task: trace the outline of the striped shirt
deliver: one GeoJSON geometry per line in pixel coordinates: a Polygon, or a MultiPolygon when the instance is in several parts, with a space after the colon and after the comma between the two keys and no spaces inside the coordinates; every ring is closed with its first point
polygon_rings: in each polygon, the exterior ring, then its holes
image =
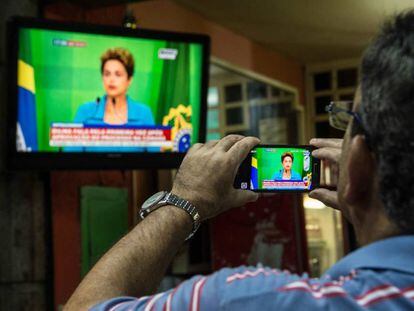
{"type": "Polygon", "coordinates": [[[138,298],[128,297],[118,297],[96,305],[92,310],[109,310],[113,311],[128,310],[237,310],[387,310],[414,310],[414,236],[407,235],[385,239],[361,248],[345,257],[333,266],[320,278],[310,278],[305,274],[301,276],[284,271],[267,268],[240,267],[233,269],[223,269],[209,276],[197,276],[184,282],[172,290],[151,296],[138,298]]]}

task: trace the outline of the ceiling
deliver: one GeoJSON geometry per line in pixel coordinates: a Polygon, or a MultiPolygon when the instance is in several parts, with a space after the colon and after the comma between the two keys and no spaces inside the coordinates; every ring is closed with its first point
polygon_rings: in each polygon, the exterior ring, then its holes
{"type": "Polygon", "coordinates": [[[178,3],[199,13],[209,19],[272,49],[303,63],[318,62],[359,57],[385,17],[408,8],[414,8],[414,0],[236,0],[174,0],[178,3]]]}

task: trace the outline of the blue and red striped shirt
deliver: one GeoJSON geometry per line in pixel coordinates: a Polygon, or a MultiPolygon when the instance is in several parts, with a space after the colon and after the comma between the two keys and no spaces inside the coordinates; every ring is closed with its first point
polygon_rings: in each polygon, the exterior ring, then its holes
{"type": "Polygon", "coordinates": [[[282,310],[414,310],[414,235],[407,235],[390,238],[372,243],[348,255],[333,266],[320,278],[310,278],[305,274],[301,276],[284,271],[269,268],[243,267],[232,269],[223,269],[209,276],[196,276],[184,282],[172,290],[154,295],[140,298],[126,297],[119,297],[100,303],[91,309],[96,311],[109,310],[113,311],[130,310],[220,310],[265,310],[269,309],[282,310]]]}

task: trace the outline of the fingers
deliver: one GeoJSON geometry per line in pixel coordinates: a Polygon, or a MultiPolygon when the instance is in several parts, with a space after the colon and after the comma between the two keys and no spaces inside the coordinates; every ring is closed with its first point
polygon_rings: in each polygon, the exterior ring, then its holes
{"type": "Polygon", "coordinates": [[[246,158],[249,153],[254,147],[260,143],[260,139],[259,139],[255,137],[246,137],[234,144],[228,152],[230,157],[237,160],[240,163],[246,158]]]}
{"type": "Polygon", "coordinates": [[[337,191],[333,191],[326,189],[323,188],[319,188],[314,190],[309,193],[309,197],[320,201],[326,205],[327,206],[340,210],[340,208],[338,200],[338,196],[337,191]]]}
{"type": "Polygon", "coordinates": [[[259,194],[252,191],[246,190],[237,190],[235,189],[230,197],[232,198],[232,202],[231,207],[240,207],[250,202],[254,202],[258,200],[259,196],[259,194]]]}
{"type": "Polygon", "coordinates": [[[310,140],[310,144],[314,146],[319,148],[326,147],[341,148],[342,146],[343,139],[324,138],[313,138],[310,140]]]}
{"type": "Polygon", "coordinates": [[[211,140],[204,144],[204,148],[205,148],[209,149],[214,147],[218,144],[219,140],[211,140]]]}
{"type": "Polygon", "coordinates": [[[205,145],[201,143],[197,143],[195,144],[189,149],[188,153],[191,153],[196,151],[200,149],[205,145]]]}
{"type": "Polygon", "coordinates": [[[225,152],[226,152],[236,143],[244,138],[244,136],[238,135],[228,135],[220,140],[217,144],[216,147],[217,148],[225,152]]]}
{"type": "Polygon", "coordinates": [[[201,149],[210,149],[216,146],[219,141],[220,140],[212,140],[205,143],[206,144],[201,143],[197,143],[192,146],[187,153],[188,154],[193,153],[201,149]]]}
{"type": "Polygon", "coordinates": [[[317,149],[312,151],[312,156],[322,160],[328,160],[333,162],[338,163],[341,155],[341,149],[332,147],[322,147],[321,149],[317,149]]]}

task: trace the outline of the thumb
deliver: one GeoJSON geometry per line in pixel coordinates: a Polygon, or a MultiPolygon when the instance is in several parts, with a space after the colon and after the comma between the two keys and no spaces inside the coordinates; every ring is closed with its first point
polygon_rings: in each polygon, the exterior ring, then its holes
{"type": "Polygon", "coordinates": [[[234,189],[230,197],[233,203],[232,206],[235,207],[240,207],[250,202],[255,202],[259,198],[259,194],[252,191],[246,190],[238,190],[234,189]]]}
{"type": "Polygon", "coordinates": [[[337,191],[334,191],[322,188],[319,188],[314,190],[309,193],[309,197],[320,201],[327,206],[340,210],[340,209],[338,201],[338,195],[337,191]]]}

